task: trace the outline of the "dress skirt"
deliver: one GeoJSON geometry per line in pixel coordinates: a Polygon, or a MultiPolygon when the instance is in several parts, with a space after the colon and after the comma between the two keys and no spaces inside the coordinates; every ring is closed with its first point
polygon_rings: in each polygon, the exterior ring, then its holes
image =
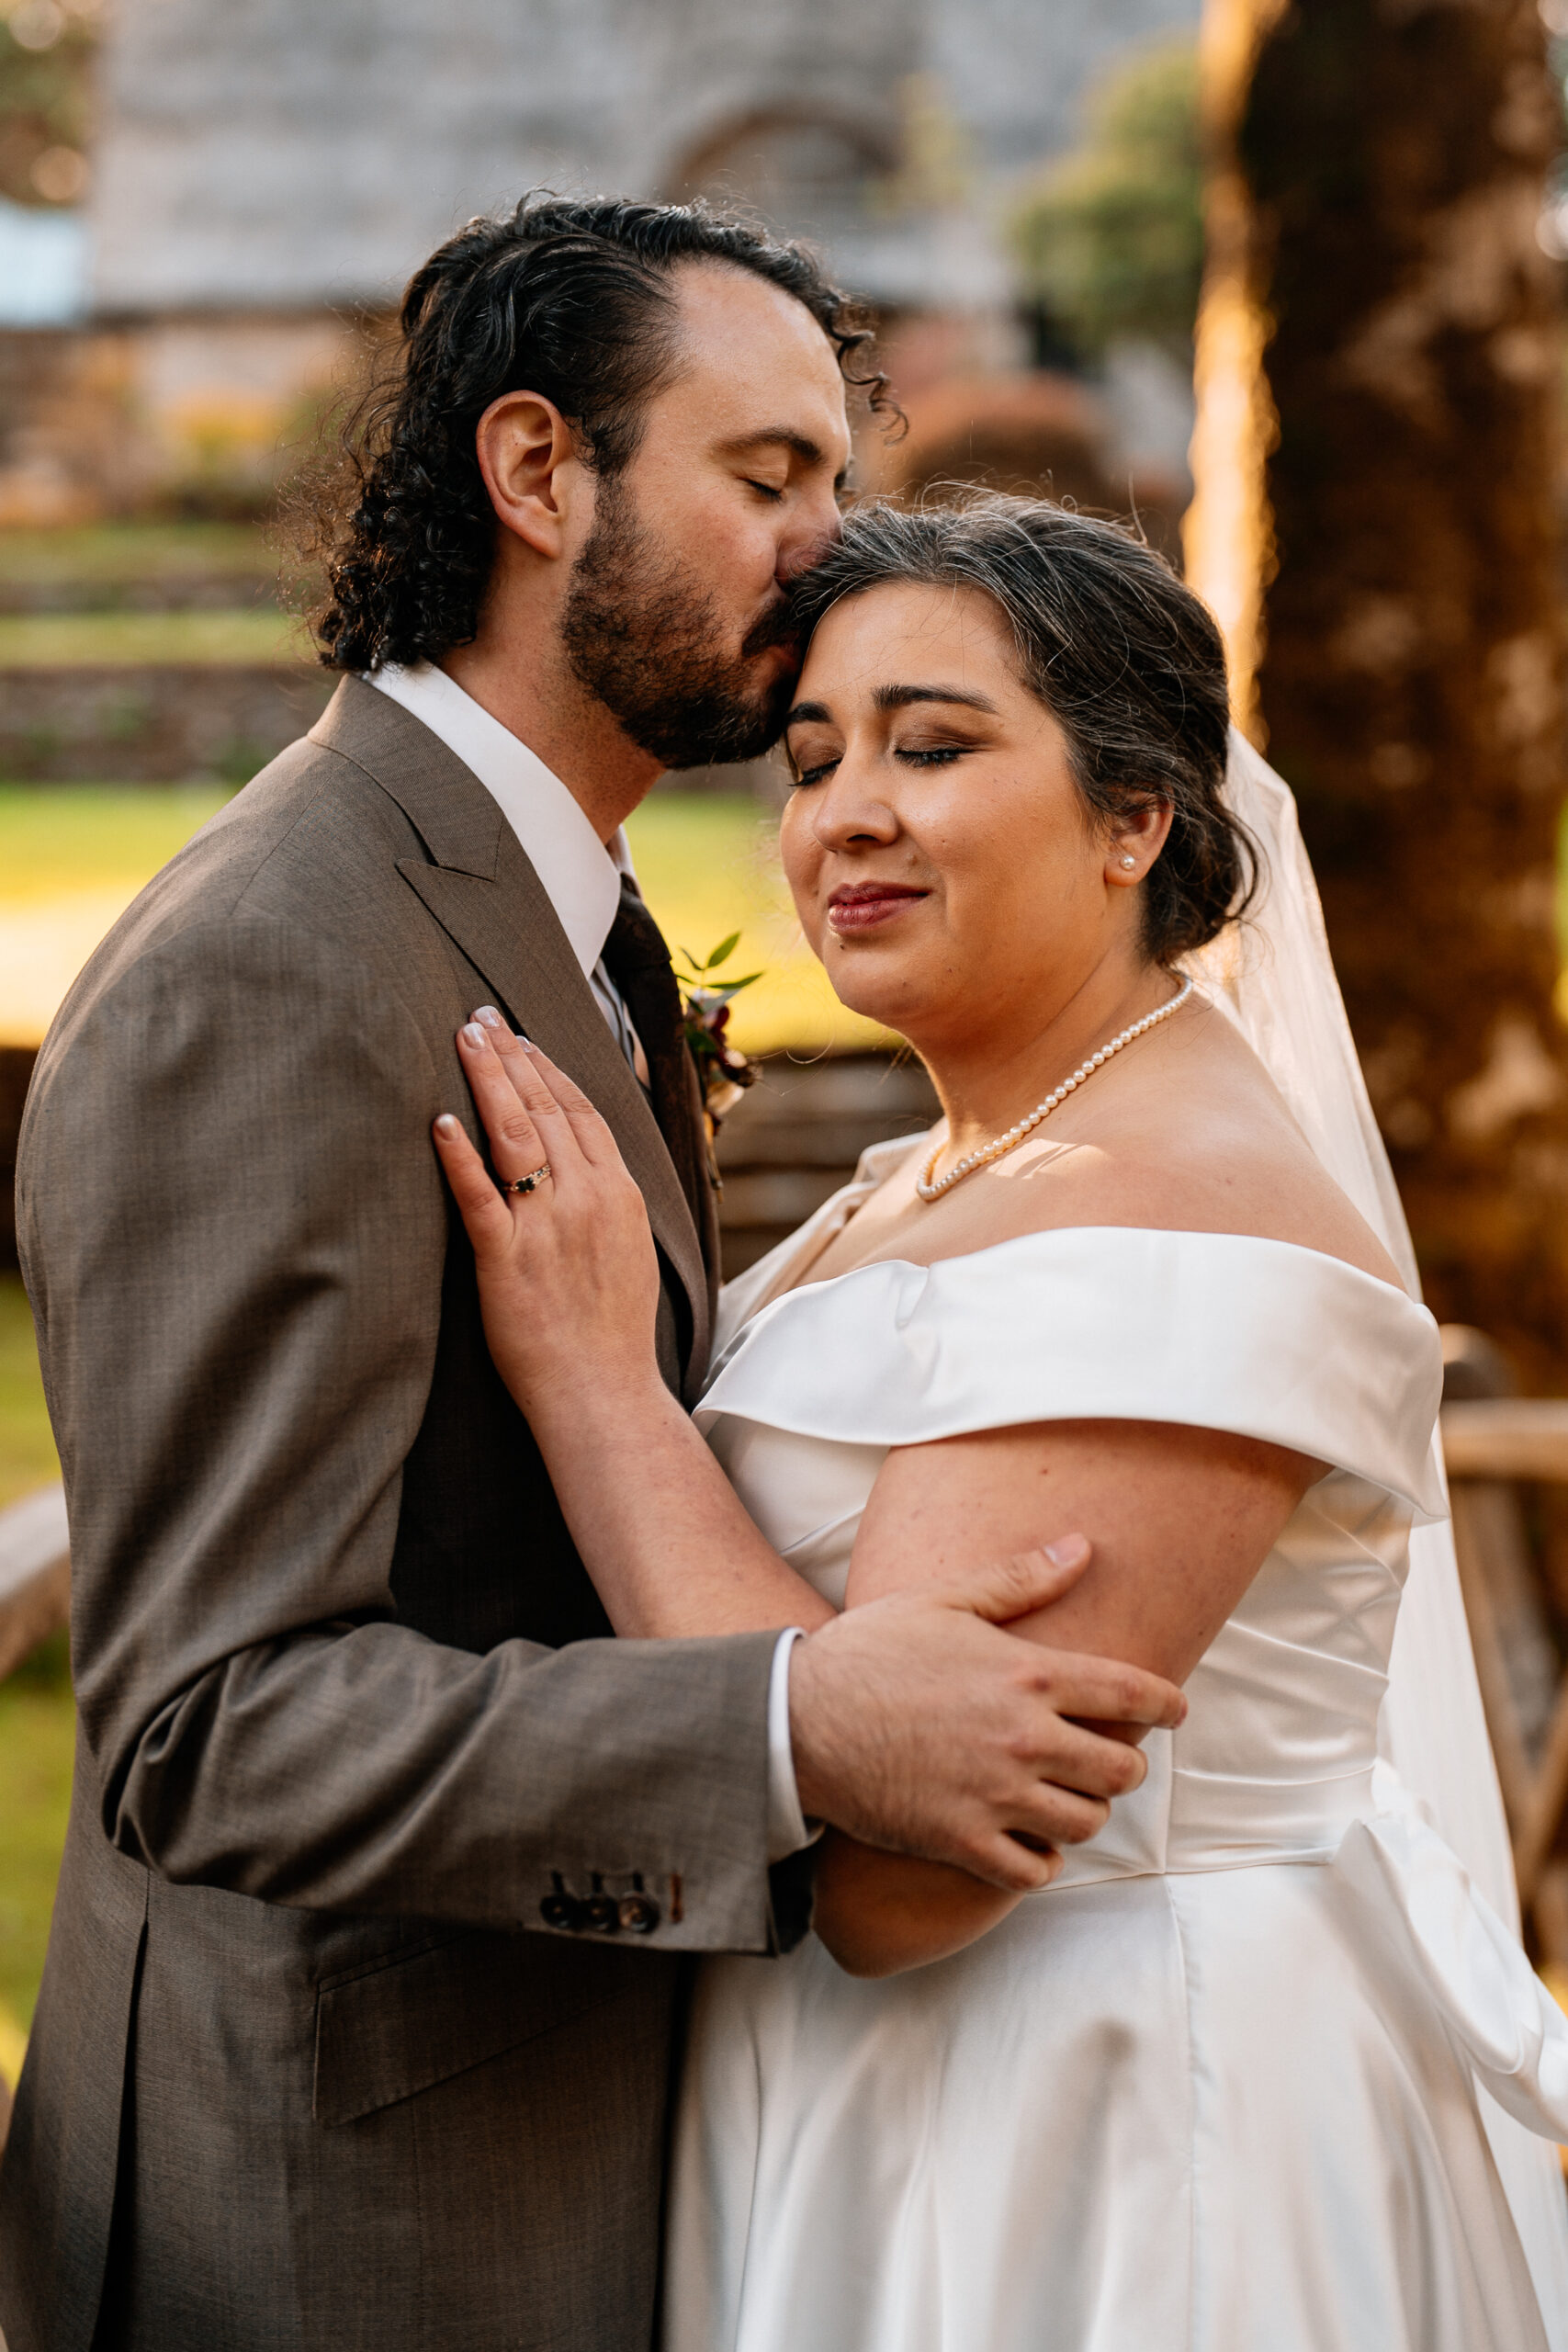
{"type": "Polygon", "coordinates": [[[989,1938],[950,1960],[878,1983],[850,1979],[813,1938],[784,1961],[722,1960],[703,1968],[678,2120],[664,2340],[667,2352],[1540,2352],[1546,2342],[1525,2262],[1479,2118],[1470,2065],[1422,1988],[1401,1902],[1331,1861],[1134,1877],[1056,1888],[1025,1901],[989,1938]]]}

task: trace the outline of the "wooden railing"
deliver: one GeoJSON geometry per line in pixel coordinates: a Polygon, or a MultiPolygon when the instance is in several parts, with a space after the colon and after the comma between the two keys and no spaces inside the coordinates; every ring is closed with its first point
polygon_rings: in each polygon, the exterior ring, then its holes
{"type": "Polygon", "coordinates": [[[852,1172],[866,1147],[895,1136],[917,1133],[932,1124],[941,1110],[922,1066],[875,1053],[841,1054],[808,1058],[780,1053],[763,1057],[758,1080],[723,1121],[716,1154],[724,1183],[719,1207],[725,1278],[737,1276],[807,1219],[852,1172]]]}
{"type": "Polygon", "coordinates": [[[1529,1538],[1527,1498],[1529,1487],[1568,1485],[1568,1400],[1493,1396],[1461,1398],[1444,1405],[1441,1422],[1461,1577],[1486,1715],[1508,1821],[1522,1909],[1532,1925],[1542,1960],[1568,1972],[1568,1678],[1553,1631],[1552,1614],[1529,1538]]]}
{"type": "Polygon", "coordinates": [[[63,1488],[58,1484],[42,1489],[0,1513],[0,1680],[4,1679],[44,1640],[66,1624],[69,1611],[69,1544],[63,1488]]]}

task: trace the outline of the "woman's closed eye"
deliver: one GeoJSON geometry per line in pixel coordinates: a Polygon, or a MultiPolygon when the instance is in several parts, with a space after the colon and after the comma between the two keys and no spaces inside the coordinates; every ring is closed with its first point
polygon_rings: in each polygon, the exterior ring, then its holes
{"type": "Polygon", "coordinates": [[[830,775],[843,756],[842,747],[829,742],[816,741],[790,742],[785,741],[794,785],[800,786],[819,783],[830,775]]]}
{"type": "MultiPolygon", "coordinates": [[[[892,758],[906,767],[919,770],[940,769],[971,754],[981,747],[966,742],[928,743],[913,742],[890,746],[892,758]]],[[[794,784],[800,788],[820,783],[830,776],[843,756],[841,750],[810,748],[798,752],[791,748],[790,755],[794,784]]]]}
{"type": "Polygon", "coordinates": [[[896,748],[895,757],[906,765],[919,768],[944,766],[968,754],[976,748],[970,744],[924,745],[899,746],[896,748]]]}

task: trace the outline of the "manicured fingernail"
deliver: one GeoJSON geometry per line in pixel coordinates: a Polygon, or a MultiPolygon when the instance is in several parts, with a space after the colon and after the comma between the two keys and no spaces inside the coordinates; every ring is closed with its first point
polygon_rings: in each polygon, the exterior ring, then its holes
{"type": "Polygon", "coordinates": [[[1052,1542],[1043,1546],[1044,1556],[1055,1565],[1064,1566],[1074,1565],[1082,1557],[1087,1547],[1085,1537],[1076,1533],[1052,1542]]]}
{"type": "Polygon", "coordinates": [[[455,1138],[460,1130],[458,1122],[455,1115],[448,1114],[442,1114],[436,1118],[434,1125],[438,1132],[447,1138],[455,1138]]]}
{"type": "Polygon", "coordinates": [[[469,1046],[476,1049],[483,1047],[486,1043],[485,1032],[477,1022],[471,1022],[464,1026],[462,1033],[463,1040],[469,1046]]]}
{"type": "Polygon", "coordinates": [[[473,1017],[476,1022],[490,1029],[499,1028],[502,1026],[502,1017],[496,1008],[487,1004],[477,1009],[473,1017]]]}
{"type": "Polygon", "coordinates": [[[519,1035],[517,1041],[523,1050],[530,1054],[535,1052],[536,1048],[526,1035],[519,1035]]]}

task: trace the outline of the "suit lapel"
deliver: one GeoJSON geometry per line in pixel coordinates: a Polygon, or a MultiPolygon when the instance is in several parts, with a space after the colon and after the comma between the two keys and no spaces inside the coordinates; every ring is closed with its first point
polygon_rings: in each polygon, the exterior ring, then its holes
{"type": "Polygon", "coordinates": [[[641,1089],[610,1032],[536,874],[491,796],[460,760],[412,715],[359,679],[345,678],[310,737],[354,761],[397,803],[421,837],[431,860],[399,859],[399,872],[472,965],[483,975],[500,1008],[579,1083],[609,1124],[630,1172],[643,1193],[654,1234],[687,1295],[693,1320],[693,1364],[705,1363],[709,1328],[707,1284],[698,1237],[676,1170],[641,1089]]]}

